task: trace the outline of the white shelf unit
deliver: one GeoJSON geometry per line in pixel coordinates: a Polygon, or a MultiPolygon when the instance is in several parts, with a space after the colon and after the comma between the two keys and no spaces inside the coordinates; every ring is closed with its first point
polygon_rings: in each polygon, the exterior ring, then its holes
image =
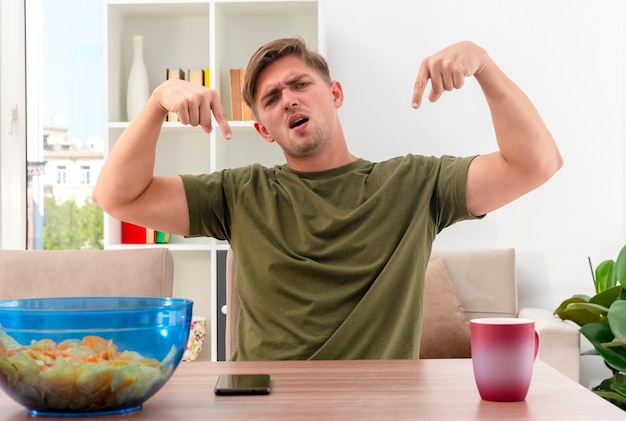
{"type": "MultiPolygon", "coordinates": [[[[132,59],[132,35],[144,35],[144,59],[148,72],[150,90],[154,89],[164,81],[166,68],[181,68],[187,73],[189,69],[211,68],[211,87],[217,90],[227,112],[230,108],[229,89],[229,68],[246,67],[249,58],[262,43],[281,37],[300,36],[313,47],[323,52],[325,47],[319,2],[307,0],[239,1],[224,0],[220,1],[105,0],[105,78],[107,135],[105,153],[111,150],[120,135],[128,125],[125,101],[128,75],[132,59]]],[[[155,174],[160,175],[175,175],[187,173],[206,173],[257,162],[268,166],[283,163],[284,159],[278,146],[264,141],[255,131],[251,122],[238,122],[232,121],[233,137],[229,142],[223,139],[217,125],[212,134],[175,122],[164,122],[158,144],[155,174]]],[[[227,249],[227,243],[208,238],[187,239],[174,235],[166,246],[173,250],[175,262],[175,295],[194,298],[194,313],[210,318],[210,343],[206,343],[200,358],[215,360],[217,356],[216,293],[216,251],[227,249]]],[[[121,243],[121,222],[105,214],[105,248],[114,249],[149,247],[148,245],[130,245],[121,243]]]]}

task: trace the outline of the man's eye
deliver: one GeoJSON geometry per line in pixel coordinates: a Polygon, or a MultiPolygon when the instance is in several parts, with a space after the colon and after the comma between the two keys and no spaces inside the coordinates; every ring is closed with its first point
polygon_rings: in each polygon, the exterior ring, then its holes
{"type": "Polygon", "coordinates": [[[309,84],[309,82],[299,82],[295,85],[296,89],[301,89],[307,87],[309,84]]]}
{"type": "Polygon", "coordinates": [[[265,103],[266,106],[270,106],[274,104],[278,99],[277,95],[272,97],[270,97],[265,103]]]}

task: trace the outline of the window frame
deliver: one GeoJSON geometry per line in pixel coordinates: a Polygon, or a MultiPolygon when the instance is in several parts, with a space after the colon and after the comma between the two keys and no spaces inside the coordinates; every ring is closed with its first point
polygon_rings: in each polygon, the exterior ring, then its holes
{"type": "Polygon", "coordinates": [[[27,235],[26,212],[26,180],[27,176],[26,161],[27,112],[26,105],[26,36],[25,25],[26,9],[32,5],[36,7],[38,2],[28,2],[24,0],[3,0],[0,4],[0,63],[11,63],[0,67],[0,248],[5,249],[25,249],[27,235]]]}

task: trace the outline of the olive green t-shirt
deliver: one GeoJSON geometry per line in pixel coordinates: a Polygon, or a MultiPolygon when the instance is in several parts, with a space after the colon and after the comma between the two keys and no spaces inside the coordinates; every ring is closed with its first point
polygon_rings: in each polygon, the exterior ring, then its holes
{"type": "Polygon", "coordinates": [[[189,205],[190,237],[207,236],[228,240],[237,257],[238,289],[241,305],[238,330],[238,346],[232,359],[249,360],[312,359],[418,359],[425,270],[436,234],[457,221],[471,218],[466,206],[465,189],[467,170],[472,158],[430,157],[408,155],[377,163],[360,159],[350,164],[327,171],[308,173],[297,172],[284,165],[268,168],[256,165],[197,176],[182,175],[189,205]]]}

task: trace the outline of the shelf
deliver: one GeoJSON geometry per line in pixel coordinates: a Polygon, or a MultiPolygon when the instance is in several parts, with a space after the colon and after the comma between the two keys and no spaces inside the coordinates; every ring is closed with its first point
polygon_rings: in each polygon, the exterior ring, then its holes
{"type": "MultiPolygon", "coordinates": [[[[169,122],[165,121],[162,126],[162,131],[187,131],[198,130],[202,131],[201,127],[194,127],[189,125],[185,125],[179,122],[169,122]]],[[[253,121],[229,121],[228,123],[233,131],[240,130],[254,130],[253,121]]],[[[124,121],[117,121],[113,122],[108,122],[108,128],[110,129],[125,130],[130,124],[130,122],[124,121]]]]}
{"type": "Polygon", "coordinates": [[[216,241],[216,250],[228,250],[230,249],[230,245],[225,241],[216,241]]]}
{"type": "Polygon", "coordinates": [[[155,244],[119,244],[109,245],[104,248],[109,249],[121,250],[128,249],[149,248],[154,247],[164,247],[169,249],[172,251],[211,251],[214,247],[210,244],[172,244],[168,243],[164,244],[159,243],[155,244]]]}
{"type": "Polygon", "coordinates": [[[206,0],[202,1],[196,0],[187,0],[181,2],[158,0],[134,0],[131,2],[120,0],[109,0],[108,4],[110,8],[127,17],[169,17],[192,16],[209,16],[209,4],[206,0]]]}
{"type": "MultiPolygon", "coordinates": [[[[121,243],[121,234],[115,235],[111,242],[104,247],[108,249],[131,249],[157,247],[165,247],[173,251],[209,251],[213,249],[216,240],[209,238],[185,238],[179,235],[171,235],[170,242],[166,243],[134,244],[129,244],[121,243]]],[[[109,221],[109,227],[114,223],[115,228],[109,228],[117,231],[121,230],[119,221],[112,218],[109,221]]]]}
{"type": "Polygon", "coordinates": [[[216,1],[216,6],[224,15],[262,17],[265,16],[286,16],[288,17],[300,15],[317,15],[318,9],[317,1],[303,0],[305,1],[245,1],[241,2],[235,1],[216,1]]]}
{"type": "MultiPolygon", "coordinates": [[[[144,60],[148,75],[150,92],[164,82],[167,68],[182,68],[188,76],[188,69],[211,68],[211,88],[216,90],[227,113],[230,109],[230,68],[246,67],[250,57],[264,42],[283,37],[301,36],[314,50],[325,51],[324,38],[320,32],[319,1],[302,0],[182,0],[105,0],[105,38],[106,122],[105,157],[112,150],[121,134],[129,125],[126,108],[126,92],[132,57],[132,35],[143,35],[144,60]]],[[[279,146],[260,137],[251,121],[228,121],[233,133],[232,141],[225,140],[214,118],[214,129],[209,135],[200,128],[173,122],[163,122],[157,145],[154,173],[161,176],[210,173],[224,169],[259,163],[268,167],[283,163],[284,157],[279,146]]],[[[203,351],[206,359],[216,359],[218,343],[222,343],[223,326],[218,324],[218,277],[223,288],[225,250],[229,248],[228,242],[207,238],[186,239],[174,235],[168,244],[121,244],[121,221],[105,214],[104,229],[105,249],[125,249],[166,247],[173,252],[175,263],[174,285],[176,294],[195,299],[194,312],[210,318],[210,341],[203,351]]]]}

